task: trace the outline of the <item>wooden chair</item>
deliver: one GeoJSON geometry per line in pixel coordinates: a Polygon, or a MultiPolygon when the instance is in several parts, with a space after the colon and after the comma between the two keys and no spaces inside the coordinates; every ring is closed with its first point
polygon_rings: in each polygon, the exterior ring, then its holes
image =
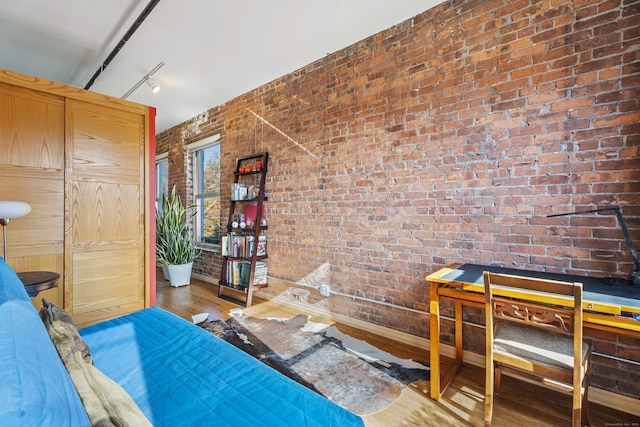
{"type": "Polygon", "coordinates": [[[492,273],[484,271],[486,322],[486,375],[485,426],[491,426],[493,407],[494,379],[496,392],[499,388],[501,375],[503,371],[559,389],[573,394],[572,426],[589,425],[587,401],[590,366],[591,350],[582,340],[582,284],[555,281],[492,273]]]}

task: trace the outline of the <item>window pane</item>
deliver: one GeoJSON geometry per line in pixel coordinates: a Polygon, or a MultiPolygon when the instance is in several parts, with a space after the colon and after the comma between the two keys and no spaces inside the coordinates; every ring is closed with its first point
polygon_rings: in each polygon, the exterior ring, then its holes
{"type": "Polygon", "coordinates": [[[218,202],[218,197],[201,198],[199,205],[203,213],[202,218],[201,231],[202,229],[202,243],[220,244],[220,205],[218,202]]]}
{"type": "Polygon", "coordinates": [[[220,244],[220,207],[219,198],[220,176],[220,148],[218,143],[195,151],[194,156],[194,178],[193,182],[194,188],[194,196],[198,207],[197,226],[197,237],[199,242],[210,244],[220,244]]]}
{"type": "Polygon", "coordinates": [[[164,159],[156,162],[156,192],[155,196],[156,204],[156,210],[161,209],[161,202],[163,194],[168,194],[168,159],[164,159]]]}
{"type": "Polygon", "coordinates": [[[218,193],[220,185],[220,156],[219,145],[215,145],[204,149],[202,151],[204,178],[202,182],[202,193],[218,193]]]}
{"type": "Polygon", "coordinates": [[[160,200],[163,194],[168,194],[168,162],[166,159],[157,163],[156,164],[156,200],[160,200]]]}

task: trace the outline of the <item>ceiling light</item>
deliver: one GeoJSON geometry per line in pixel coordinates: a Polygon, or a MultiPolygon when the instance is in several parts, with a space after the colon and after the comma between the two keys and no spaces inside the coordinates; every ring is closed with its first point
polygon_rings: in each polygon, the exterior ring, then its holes
{"type": "Polygon", "coordinates": [[[146,82],[150,87],[152,91],[152,93],[158,93],[160,89],[160,86],[157,84],[155,82],[152,78],[148,78],[146,82]]]}
{"type": "Polygon", "coordinates": [[[156,84],[151,77],[163,66],[165,65],[164,62],[160,62],[155,68],[148,73],[125,94],[120,99],[126,99],[130,95],[143,84],[146,82],[151,88],[153,93],[157,93],[160,89],[160,86],[156,84]]]}

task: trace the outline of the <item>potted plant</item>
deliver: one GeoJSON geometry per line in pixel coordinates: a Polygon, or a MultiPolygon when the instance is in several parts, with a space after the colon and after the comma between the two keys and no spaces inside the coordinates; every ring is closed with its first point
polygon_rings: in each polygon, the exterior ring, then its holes
{"type": "Polygon", "coordinates": [[[196,214],[196,205],[184,206],[180,198],[177,194],[174,186],[169,196],[163,195],[160,205],[156,211],[156,258],[158,263],[166,267],[169,280],[172,286],[189,285],[193,261],[199,256],[199,251],[189,228],[189,222],[196,214]]]}

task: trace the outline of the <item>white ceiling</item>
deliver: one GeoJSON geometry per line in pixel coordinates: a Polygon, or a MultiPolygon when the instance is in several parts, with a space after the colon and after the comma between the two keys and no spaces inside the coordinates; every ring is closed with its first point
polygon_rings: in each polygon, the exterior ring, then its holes
{"type": "MultiPolygon", "coordinates": [[[[161,62],[165,64],[153,77],[162,89],[154,95],[145,83],[126,99],[157,108],[156,132],[160,132],[325,56],[399,23],[433,7],[443,0],[161,0],[89,90],[120,98],[161,62]]],[[[0,0],[0,67],[83,88],[147,5],[149,0],[0,0]]]]}

